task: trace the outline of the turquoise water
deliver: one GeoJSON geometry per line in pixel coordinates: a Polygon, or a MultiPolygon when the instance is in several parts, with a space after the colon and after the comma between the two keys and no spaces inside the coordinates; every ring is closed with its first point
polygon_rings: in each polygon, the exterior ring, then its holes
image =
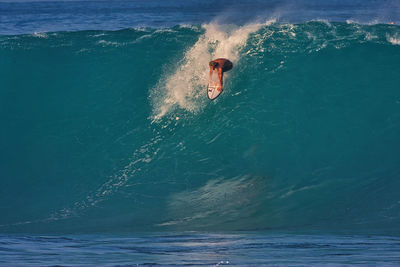
{"type": "Polygon", "coordinates": [[[118,233],[144,231],[183,231],[288,230],[357,233],[399,234],[400,148],[400,26],[384,24],[363,25],[351,22],[315,21],[293,24],[270,21],[266,23],[249,23],[239,26],[211,23],[195,26],[179,26],[163,28],[142,28],[107,31],[56,32],[0,36],[0,171],[0,233],[118,233]],[[213,57],[230,57],[235,67],[225,75],[225,91],[216,101],[210,102],[206,97],[207,64],[213,57]]]}

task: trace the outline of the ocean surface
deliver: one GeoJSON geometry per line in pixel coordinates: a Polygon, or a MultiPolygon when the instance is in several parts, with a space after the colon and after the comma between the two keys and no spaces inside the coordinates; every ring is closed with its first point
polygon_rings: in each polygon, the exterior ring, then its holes
{"type": "Polygon", "coordinates": [[[0,266],[136,265],[278,265],[282,266],[375,264],[393,266],[400,263],[400,1],[217,1],[150,1],[0,1],[0,266]],[[224,75],[224,91],[218,99],[209,102],[206,93],[208,62],[217,57],[229,58],[235,67],[224,75]]]}
{"type": "Polygon", "coordinates": [[[271,234],[255,233],[227,233],[199,234],[191,233],[167,234],[153,233],[124,236],[97,235],[93,236],[82,235],[54,236],[23,236],[1,237],[2,246],[8,248],[0,251],[0,263],[24,263],[20,266],[197,266],[346,266],[398,266],[400,259],[400,237],[316,235],[271,234]]]}

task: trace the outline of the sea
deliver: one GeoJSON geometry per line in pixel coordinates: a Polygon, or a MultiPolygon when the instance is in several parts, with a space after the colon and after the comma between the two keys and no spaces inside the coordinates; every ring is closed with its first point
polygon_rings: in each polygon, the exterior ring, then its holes
{"type": "Polygon", "coordinates": [[[0,0],[0,266],[396,266],[400,266],[400,1],[396,0],[230,0],[210,1],[194,0],[24,1],[0,0]],[[216,58],[227,58],[233,62],[233,69],[224,74],[224,91],[213,102],[207,98],[208,62],[216,58]]]}

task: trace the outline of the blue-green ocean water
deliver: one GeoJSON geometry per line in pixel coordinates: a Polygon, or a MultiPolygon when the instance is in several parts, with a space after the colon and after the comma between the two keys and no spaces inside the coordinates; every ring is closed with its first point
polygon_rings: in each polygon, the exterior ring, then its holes
{"type": "Polygon", "coordinates": [[[395,266],[399,264],[400,190],[400,63],[399,2],[394,0],[276,1],[220,1],[216,2],[159,0],[93,1],[0,1],[0,266],[182,266],[226,266],[341,266],[364,265],[395,266]],[[229,58],[235,67],[226,74],[223,94],[215,101],[208,101],[206,94],[208,61],[219,56],[229,58]]]}
{"type": "Polygon", "coordinates": [[[159,29],[145,28],[114,31],[86,31],[0,36],[0,109],[1,178],[0,183],[0,232],[117,232],[175,230],[256,230],[277,229],[375,231],[398,234],[400,219],[400,139],[400,29],[397,25],[315,22],[288,24],[272,22],[239,26],[210,24],[159,29]],[[229,56],[234,61],[234,69],[226,74],[224,93],[214,102],[206,98],[206,77],[208,60],[222,55],[229,56]]]}

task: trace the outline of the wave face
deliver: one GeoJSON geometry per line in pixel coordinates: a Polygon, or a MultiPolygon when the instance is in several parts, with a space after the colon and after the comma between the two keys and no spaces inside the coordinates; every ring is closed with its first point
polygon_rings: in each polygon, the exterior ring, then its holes
{"type": "Polygon", "coordinates": [[[265,23],[240,26],[209,24],[198,26],[180,26],[163,29],[144,28],[115,31],[86,31],[0,36],[0,171],[0,232],[116,232],[182,230],[251,230],[270,229],[370,231],[374,230],[397,231],[400,220],[400,156],[400,45],[400,28],[393,25],[367,25],[314,21],[300,24],[265,23]],[[206,95],[207,63],[214,57],[229,57],[235,67],[225,75],[225,91],[216,101],[209,101],[206,95]]]}

